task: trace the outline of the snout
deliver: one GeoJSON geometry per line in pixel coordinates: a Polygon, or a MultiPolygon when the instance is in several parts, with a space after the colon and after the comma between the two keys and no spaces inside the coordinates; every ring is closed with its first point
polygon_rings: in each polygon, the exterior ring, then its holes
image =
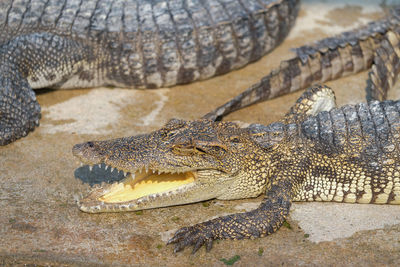
{"type": "Polygon", "coordinates": [[[101,163],[101,161],[102,157],[100,152],[96,147],[96,142],[89,141],[89,142],[82,143],[74,145],[72,149],[72,154],[76,157],[82,162],[88,164],[94,164],[101,163]]]}

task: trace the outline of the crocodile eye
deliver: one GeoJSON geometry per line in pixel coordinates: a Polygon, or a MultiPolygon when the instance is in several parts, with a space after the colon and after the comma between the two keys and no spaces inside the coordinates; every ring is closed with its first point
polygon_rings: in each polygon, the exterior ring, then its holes
{"type": "Polygon", "coordinates": [[[199,153],[202,154],[208,153],[203,149],[198,147],[195,147],[194,150],[199,153]]]}

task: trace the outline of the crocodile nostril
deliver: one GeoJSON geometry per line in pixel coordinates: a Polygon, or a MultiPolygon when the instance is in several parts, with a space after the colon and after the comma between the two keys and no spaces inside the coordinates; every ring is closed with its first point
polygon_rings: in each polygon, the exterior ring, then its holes
{"type": "Polygon", "coordinates": [[[89,141],[88,143],[87,141],[87,145],[91,148],[95,147],[94,146],[93,142],[89,141]]]}

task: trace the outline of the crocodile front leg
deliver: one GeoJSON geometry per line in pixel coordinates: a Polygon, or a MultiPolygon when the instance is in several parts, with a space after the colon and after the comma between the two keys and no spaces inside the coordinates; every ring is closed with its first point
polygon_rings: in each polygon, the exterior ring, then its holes
{"type": "Polygon", "coordinates": [[[0,79],[0,145],[5,145],[25,136],[37,126],[39,125],[39,120],[41,116],[40,111],[40,107],[36,99],[35,94],[25,78],[24,79],[16,69],[5,71],[3,65],[0,69],[1,76],[0,79]]]}
{"type": "Polygon", "coordinates": [[[70,80],[76,80],[76,86],[95,85],[100,82],[96,79],[91,77],[92,73],[93,67],[97,62],[92,50],[82,41],[76,41],[60,35],[45,32],[22,35],[0,46],[0,145],[6,145],[26,135],[39,125],[40,113],[40,107],[36,99],[35,94],[32,88],[55,87],[63,87],[70,80]],[[92,79],[89,82],[88,77],[92,79]]]}
{"type": "Polygon", "coordinates": [[[291,204],[291,182],[283,180],[271,186],[267,193],[266,197],[258,208],[249,212],[233,214],[221,217],[191,226],[182,228],[175,233],[174,237],[169,240],[167,244],[175,244],[174,252],[180,251],[186,247],[194,245],[192,253],[195,253],[202,245],[206,245],[207,251],[211,250],[213,240],[220,239],[238,239],[262,237],[276,232],[284,222],[289,212],[291,204]]]}

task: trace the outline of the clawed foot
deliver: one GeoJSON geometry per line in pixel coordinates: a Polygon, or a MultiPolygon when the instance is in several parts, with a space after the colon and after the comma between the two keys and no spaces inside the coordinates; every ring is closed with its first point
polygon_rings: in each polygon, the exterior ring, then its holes
{"type": "Polygon", "coordinates": [[[213,232],[203,223],[201,224],[197,224],[193,226],[184,227],[178,230],[175,234],[166,244],[175,244],[174,253],[178,252],[184,249],[185,247],[193,245],[192,255],[203,245],[205,245],[207,251],[210,251],[212,247],[212,243],[215,238],[213,232]]]}

